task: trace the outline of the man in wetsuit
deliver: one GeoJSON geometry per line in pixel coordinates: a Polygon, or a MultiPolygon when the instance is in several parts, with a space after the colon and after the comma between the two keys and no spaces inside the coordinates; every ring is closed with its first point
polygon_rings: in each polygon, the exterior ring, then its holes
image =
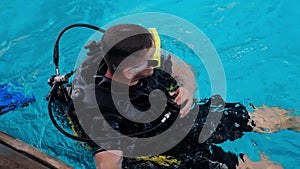
{"type": "MultiPolygon", "coordinates": [[[[107,144],[104,141],[100,143],[96,141],[99,146],[95,152],[95,159],[97,168],[111,169],[120,168],[194,168],[235,168],[239,164],[237,156],[229,152],[227,153],[220,148],[211,144],[214,143],[221,143],[227,140],[233,140],[242,136],[243,132],[252,131],[254,125],[245,107],[240,104],[225,104],[225,111],[214,133],[204,143],[199,143],[198,138],[210,110],[210,105],[223,102],[222,98],[217,95],[212,97],[216,102],[212,103],[212,99],[208,100],[195,109],[190,110],[193,103],[193,94],[196,87],[193,73],[189,70],[185,63],[173,57],[165,56],[161,57],[159,68],[155,68],[158,64],[152,59],[155,52],[153,49],[154,45],[153,36],[145,29],[138,25],[126,24],[113,26],[106,31],[101,41],[101,48],[104,61],[100,65],[97,72],[95,80],[96,84],[96,97],[97,103],[105,120],[111,127],[122,135],[140,138],[149,138],[158,135],[169,128],[177,118],[184,120],[190,118],[190,115],[196,114],[197,117],[189,133],[175,146],[160,154],[171,159],[167,159],[170,163],[165,166],[166,162],[160,163],[154,160],[149,165],[150,158],[137,158],[123,157],[124,149],[118,147],[122,141],[118,136],[113,139],[107,144]],[[156,89],[162,90],[167,97],[166,101],[158,99],[157,104],[162,103],[162,107],[159,106],[148,114],[141,114],[139,113],[148,110],[151,106],[149,101],[150,93],[156,89]],[[140,123],[134,123],[124,116],[124,114],[134,117],[144,116],[157,117],[157,112],[161,113],[164,108],[162,115],[150,122],[140,123]],[[125,102],[128,94],[124,96],[124,89],[128,89],[130,101],[125,102]],[[117,98],[112,98],[114,94],[117,98]]],[[[107,124],[100,120],[104,119],[93,117],[90,126],[90,130],[87,131],[88,135],[94,138],[101,138],[101,134],[112,136],[111,131],[103,131],[98,137],[95,128],[100,128],[105,130],[107,124]]],[[[134,144],[128,143],[126,151],[130,151],[134,144]]],[[[173,130],[174,134],[182,127],[181,125],[173,130]]]]}
{"type": "MultiPolygon", "coordinates": [[[[171,66],[173,62],[182,62],[172,57],[165,57],[161,58],[160,69],[154,69],[154,65],[143,66],[153,59],[153,54],[155,53],[153,36],[145,29],[137,25],[125,24],[112,27],[105,32],[102,41],[102,50],[107,51],[106,55],[104,57],[105,63],[99,68],[96,80],[97,85],[100,89],[96,89],[97,101],[101,112],[109,114],[116,111],[112,108],[111,110],[102,110],[102,105],[106,105],[106,108],[112,102],[110,92],[112,80],[120,86],[130,86],[130,93],[146,93],[147,98],[152,90],[162,88],[166,89],[173,85],[173,91],[167,91],[170,95],[174,95],[173,102],[178,105],[185,104],[177,113],[182,118],[187,115],[193,102],[193,95],[196,88],[194,75],[190,70],[185,67],[177,67],[171,66]],[[162,79],[167,79],[167,72],[172,72],[172,76],[176,78],[177,81],[180,81],[180,87],[174,79],[168,81],[162,79]],[[144,91],[143,88],[148,88],[148,91],[144,91]],[[125,38],[124,35],[132,35],[125,38]],[[117,66],[120,70],[116,70],[117,66]],[[144,86],[140,85],[144,82],[144,86]]],[[[97,166],[103,166],[103,168],[119,168],[120,166],[121,157],[108,152],[112,151],[122,154],[122,152],[115,150],[98,151],[95,156],[97,166]],[[107,161],[111,161],[108,164],[107,161]]],[[[137,109],[145,109],[149,108],[149,104],[142,94],[141,96],[136,96],[134,100],[130,99],[132,103],[137,106],[137,109]]],[[[143,130],[143,127],[137,126],[123,126],[112,120],[111,123],[114,123],[115,128],[118,128],[126,134],[131,134],[126,132],[130,127],[135,128],[138,130],[143,130]]],[[[155,136],[155,131],[151,133],[155,136]]]]}

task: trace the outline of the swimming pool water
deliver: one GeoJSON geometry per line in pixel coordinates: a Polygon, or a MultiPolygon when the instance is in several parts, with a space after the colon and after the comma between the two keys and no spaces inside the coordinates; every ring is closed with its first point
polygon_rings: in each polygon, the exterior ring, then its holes
{"type": "MultiPolygon", "coordinates": [[[[300,105],[300,83],[299,79],[300,65],[300,14],[299,9],[300,1],[294,0],[287,1],[273,0],[260,1],[256,0],[250,1],[210,0],[196,1],[171,0],[157,1],[143,1],[139,0],[127,1],[88,1],[80,0],[54,1],[41,1],[1,0],[0,5],[0,18],[2,22],[0,28],[0,69],[1,83],[16,82],[24,87],[23,92],[35,95],[37,101],[31,106],[13,111],[1,116],[0,130],[20,139],[64,161],[75,168],[95,168],[91,153],[78,146],[76,142],[65,137],[56,130],[48,118],[46,97],[48,90],[47,80],[54,72],[54,66],[52,60],[53,44],[59,31],[67,25],[75,23],[89,23],[100,27],[117,18],[131,14],[142,12],[160,12],[172,14],[187,20],[195,25],[207,35],[214,45],[220,56],[225,70],[227,83],[227,101],[241,102],[246,105],[250,102],[257,106],[265,105],[270,106],[277,106],[284,109],[295,110],[299,115],[300,105]]],[[[292,131],[285,130],[278,133],[266,134],[248,133],[241,139],[223,144],[224,149],[248,154],[254,161],[259,159],[259,152],[264,152],[273,161],[279,162],[284,168],[291,169],[299,166],[300,148],[299,140],[300,134],[292,131]]],[[[66,73],[74,67],[75,60],[82,46],[93,31],[77,28],[66,33],[61,41],[61,56],[60,65],[62,73],[66,73]]],[[[201,97],[209,97],[210,89],[208,80],[202,65],[190,61],[199,74],[198,83],[201,97]]],[[[182,54],[182,57],[187,57],[191,54],[188,49],[183,51],[174,51],[182,54]]],[[[174,48],[180,46],[179,42],[174,44],[174,48]]]]}

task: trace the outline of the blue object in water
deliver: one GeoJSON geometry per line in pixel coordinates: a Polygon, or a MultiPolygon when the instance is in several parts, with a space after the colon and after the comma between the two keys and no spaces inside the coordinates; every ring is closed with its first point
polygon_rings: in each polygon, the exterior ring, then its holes
{"type": "Polygon", "coordinates": [[[1,115],[11,110],[13,110],[20,107],[23,107],[27,106],[35,101],[35,97],[33,95],[29,97],[24,95],[23,93],[19,91],[15,91],[13,85],[9,84],[0,84],[0,115],[1,115]]]}

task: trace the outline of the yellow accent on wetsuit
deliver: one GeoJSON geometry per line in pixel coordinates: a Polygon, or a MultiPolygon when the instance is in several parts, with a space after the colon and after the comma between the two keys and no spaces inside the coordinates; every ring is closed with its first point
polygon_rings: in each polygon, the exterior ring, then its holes
{"type": "Polygon", "coordinates": [[[155,52],[153,56],[153,59],[158,61],[158,65],[155,67],[160,67],[161,65],[161,59],[160,48],[161,46],[160,42],[160,38],[156,29],[157,28],[148,28],[148,30],[151,34],[153,38],[155,47],[156,48],[155,52]]]}
{"type": "MultiPolygon", "coordinates": [[[[71,129],[73,132],[75,136],[77,136],[81,137],[83,136],[79,134],[78,130],[74,124],[71,118],[68,116],[67,119],[68,117],[68,122],[71,127],[71,129]]],[[[91,146],[86,143],[81,142],[77,142],[79,145],[85,147],[87,149],[92,150],[93,148],[91,146]]]]}
{"type": "Polygon", "coordinates": [[[141,161],[139,160],[147,161],[151,161],[161,166],[165,166],[167,167],[171,165],[178,165],[182,162],[179,160],[178,160],[175,158],[171,156],[165,156],[159,155],[157,156],[147,156],[137,157],[136,160],[141,161]]]}

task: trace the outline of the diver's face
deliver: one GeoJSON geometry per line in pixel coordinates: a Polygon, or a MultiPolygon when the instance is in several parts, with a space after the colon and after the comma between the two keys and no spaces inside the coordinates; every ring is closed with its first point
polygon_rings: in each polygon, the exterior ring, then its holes
{"type": "Polygon", "coordinates": [[[131,73],[135,73],[134,74],[132,81],[134,81],[142,79],[152,75],[153,73],[154,67],[148,65],[148,61],[153,59],[153,56],[155,49],[153,48],[149,49],[146,50],[148,50],[144,56],[139,59],[138,60],[138,64],[137,62],[135,67],[134,65],[131,70],[130,69],[131,73]]]}
{"type": "Polygon", "coordinates": [[[146,68],[134,76],[133,81],[135,80],[139,80],[147,77],[152,75],[153,73],[154,67],[148,67],[150,68],[146,68]]]}

